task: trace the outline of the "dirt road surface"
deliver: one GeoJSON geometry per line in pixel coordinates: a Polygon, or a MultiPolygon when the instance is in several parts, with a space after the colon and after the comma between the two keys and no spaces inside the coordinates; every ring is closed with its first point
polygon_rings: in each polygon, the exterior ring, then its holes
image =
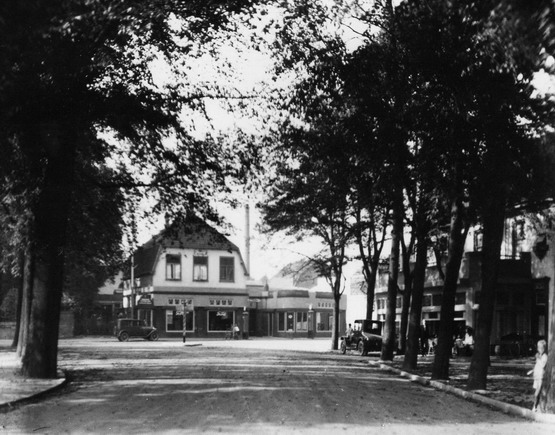
{"type": "Polygon", "coordinates": [[[368,365],[368,357],[328,352],[329,341],[312,340],[266,340],[193,342],[186,346],[176,341],[145,342],[140,340],[120,343],[111,338],[62,340],[60,344],[60,368],[65,370],[71,382],[62,390],[37,401],[0,414],[0,432],[7,433],[246,433],[321,433],[440,434],[553,434],[551,426],[512,417],[451,395],[392,376],[368,365]]]}

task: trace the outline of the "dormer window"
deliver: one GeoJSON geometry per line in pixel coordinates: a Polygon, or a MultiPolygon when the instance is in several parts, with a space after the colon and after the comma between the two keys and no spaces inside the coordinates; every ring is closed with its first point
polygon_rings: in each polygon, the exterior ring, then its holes
{"type": "Polygon", "coordinates": [[[181,280],[181,256],[177,255],[167,254],[166,257],[166,280],[181,280]]]}

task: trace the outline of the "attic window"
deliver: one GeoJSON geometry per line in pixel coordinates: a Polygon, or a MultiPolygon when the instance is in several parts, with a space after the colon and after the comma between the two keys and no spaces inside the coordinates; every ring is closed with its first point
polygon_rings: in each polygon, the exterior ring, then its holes
{"type": "Polygon", "coordinates": [[[166,280],[181,280],[181,256],[179,255],[166,254],[166,280]]]}

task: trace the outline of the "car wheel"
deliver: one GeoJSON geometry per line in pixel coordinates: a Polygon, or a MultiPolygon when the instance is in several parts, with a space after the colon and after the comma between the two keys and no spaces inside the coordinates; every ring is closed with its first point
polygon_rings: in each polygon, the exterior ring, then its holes
{"type": "Polygon", "coordinates": [[[342,340],[340,346],[340,350],[342,354],[345,354],[346,352],[346,346],[347,348],[345,340],[342,340]]]}
{"type": "Polygon", "coordinates": [[[120,341],[128,341],[129,339],[129,335],[126,331],[122,331],[119,336],[120,341]]]}
{"type": "Polygon", "coordinates": [[[159,337],[157,332],[152,332],[149,337],[149,340],[153,341],[157,341],[159,337]]]}
{"type": "Polygon", "coordinates": [[[363,340],[360,340],[357,347],[358,351],[361,356],[363,356],[367,354],[365,347],[364,342],[363,340]]]}

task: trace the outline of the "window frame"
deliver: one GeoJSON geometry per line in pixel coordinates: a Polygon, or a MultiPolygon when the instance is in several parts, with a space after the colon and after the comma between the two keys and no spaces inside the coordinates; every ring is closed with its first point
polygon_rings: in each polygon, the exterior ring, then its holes
{"type": "MultiPolygon", "coordinates": [[[[228,328],[224,329],[211,329],[210,324],[211,326],[211,316],[218,316],[217,312],[224,312],[228,315],[231,314],[231,320],[230,327],[236,324],[236,314],[235,310],[227,308],[222,309],[211,309],[207,310],[207,314],[206,318],[207,324],[207,329],[206,329],[208,333],[220,333],[225,332],[229,330],[228,328]]],[[[230,322],[225,322],[228,323],[230,322]]]]}
{"type": "Polygon", "coordinates": [[[193,258],[193,282],[208,282],[209,280],[209,273],[208,256],[202,256],[194,255],[193,258]],[[205,266],[206,270],[206,278],[204,279],[198,279],[196,276],[197,267],[202,267],[200,266],[205,266]],[[197,263],[197,259],[201,259],[206,263],[197,263]]]}
{"type": "Polygon", "coordinates": [[[221,282],[225,282],[234,283],[235,281],[235,257],[233,256],[220,256],[219,259],[219,281],[221,282]],[[227,279],[223,276],[222,272],[224,268],[228,268],[231,267],[231,278],[227,279]],[[224,261],[228,261],[231,260],[231,265],[227,265],[223,264],[224,261]]]}
{"type": "Polygon", "coordinates": [[[165,261],[166,261],[165,274],[167,281],[182,281],[182,269],[181,254],[166,254],[165,261]],[[177,270],[179,273],[177,274],[175,272],[176,269],[175,266],[179,266],[177,270]],[[168,261],[169,259],[173,259],[177,261],[168,261]],[[170,274],[167,272],[171,271],[170,274]],[[168,266],[173,266],[171,268],[168,266]],[[175,275],[178,275],[176,278],[175,275]]]}
{"type": "MultiPolygon", "coordinates": [[[[181,314],[181,316],[176,314],[178,310],[165,309],[165,328],[166,332],[171,333],[182,333],[183,328],[179,329],[180,328],[174,329],[168,329],[168,317],[170,314],[175,322],[176,317],[181,317],[181,323],[183,326],[183,318],[185,313],[181,314]]],[[[186,329],[186,332],[194,332],[195,328],[195,311],[187,312],[187,320],[191,319],[190,324],[191,327],[186,329]]]]}
{"type": "Polygon", "coordinates": [[[295,330],[298,331],[307,331],[308,329],[308,312],[304,311],[300,311],[296,313],[295,326],[295,330]]]}

